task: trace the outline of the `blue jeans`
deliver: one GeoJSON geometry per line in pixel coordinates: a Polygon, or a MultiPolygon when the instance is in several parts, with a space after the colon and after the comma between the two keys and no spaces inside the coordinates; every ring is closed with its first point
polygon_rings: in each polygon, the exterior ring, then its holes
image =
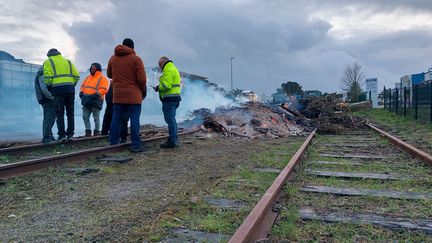
{"type": "Polygon", "coordinates": [[[176,116],[176,110],[179,106],[180,101],[165,101],[163,102],[162,103],[162,110],[164,115],[164,119],[168,126],[169,134],[168,143],[176,144],[178,143],[177,136],[177,124],[175,116],[176,116]]]}
{"type": "MultiPolygon", "coordinates": [[[[109,133],[112,120],[113,111],[113,107],[112,98],[111,101],[106,100],[106,106],[103,119],[102,126],[101,134],[104,135],[108,135],[109,133]]],[[[120,135],[120,139],[125,141],[127,140],[128,130],[128,121],[129,119],[130,118],[126,117],[122,119],[121,124],[120,135]]]]}
{"type": "Polygon", "coordinates": [[[111,124],[110,129],[110,134],[109,136],[111,145],[115,145],[119,143],[120,135],[120,129],[123,117],[127,117],[130,121],[130,136],[133,149],[142,149],[142,143],[140,137],[140,122],[141,104],[113,104],[113,115],[111,124]]]}
{"type": "Polygon", "coordinates": [[[43,137],[42,141],[43,143],[55,141],[52,133],[52,128],[55,122],[56,116],[56,112],[55,108],[54,101],[48,100],[44,100],[41,105],[43,108],[43,124],[42,128],[43,132],[43,137]]]}

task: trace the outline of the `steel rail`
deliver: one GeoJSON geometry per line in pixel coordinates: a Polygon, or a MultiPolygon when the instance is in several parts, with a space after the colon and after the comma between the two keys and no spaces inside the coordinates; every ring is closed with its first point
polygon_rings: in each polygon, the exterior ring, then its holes
{"type": "MultiPolygon", "coordinates": [[[[34,171],[39,169],[62,164],[69,162],[77,163],[83,160],[88,159],[89,155],[97,155],[102,153],[122,151],[128,148],[132,143],[125,143],[116,145],[95,148],[78,151],[64,154],[40,158],[7,164],[5,164],[0,166],[0,179],[5,179],[19,176],[29,174],[34,171]]],[[[161,137],[150,138],[141,140],[144,143],[149,144],[156,143],[169,137],[167,136],[159,136],[161,137]]],[[[179,133],[178,136],[185,136],[197,132],[197,130],[193,130],[187,132],[179,133]]]]}
{"type": "Polygon", "coordinates": [[[432,165],[432,155],[429,154],[405,142],[394,136],[393,136],[386,132],[370,124],[366,125],[382,136],[387,138],[390,142],[404,150],[413,156],[419,158],[423,161],[427,163],[428,165],[432,165]]]}
{"type": "Polygon", "coordinates": [[[230,239],[228,243],[253,242],[266,238],[277,215],[271,210],[273,205],[279,196],[282,189],[288,177],[293,171],[294,167],[297,165],[316,132],[316,128],[308,137],[302,145],[297,151],[286,166],[278,176],[247,217],[230,239]]]}
{"type": "MultiPolygon", "coordinates": [[[[37,143],[19,146],[13,146],[5,148],[1,148],[0,150],[0,154],[13,154],[22,152],[35,149],[46,148],[58,145],[65,144],[75,144],[83,142],[106,139],[106,138],[110,137],[107,135],[104,135],[100,136],[96,136],[88,137],[76,138],[59,142],[47,143],[49,144],[37,143]]],[[[139,132],[143,133],[164,130],[164,128],[156,128],[158,129],[152,129],[142,130],[139,132]]]]}

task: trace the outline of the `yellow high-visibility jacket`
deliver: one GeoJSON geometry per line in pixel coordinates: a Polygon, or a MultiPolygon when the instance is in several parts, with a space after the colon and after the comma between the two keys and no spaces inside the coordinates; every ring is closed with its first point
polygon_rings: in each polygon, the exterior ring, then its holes
{"type": "Polygon", "coordinates": [[[80,76],[75,66],[72,62],[58,54],[59,55],[51,56],[43,63],[44,82],[50,89],[52,94],[55,95],[75,93],[75,86],[79,80],[80,76]]]}
{"type": "Polygon", "coordinates": [[[163,69],[163,73],[159,80],[159,95],[162,102],[165,101],[180,101],[181,99],[180,92],[181,94],[181,80],[179,71],[171,61],[170,61],[164,65],[163,69]]]}

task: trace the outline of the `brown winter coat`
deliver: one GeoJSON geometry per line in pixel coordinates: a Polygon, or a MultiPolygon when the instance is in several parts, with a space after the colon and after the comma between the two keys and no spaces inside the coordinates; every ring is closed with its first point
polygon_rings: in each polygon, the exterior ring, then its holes
{"type": "Polygon", "coordinates": [[[124,45],[119,45],[115,47],[114,54],[109,60],[107,70],[107,77],[112,78],[113,90],[113,104],[141,104],[146,94],[146,76],[143,62],[140,57],[137,56],[134,50],[124,45]]]}

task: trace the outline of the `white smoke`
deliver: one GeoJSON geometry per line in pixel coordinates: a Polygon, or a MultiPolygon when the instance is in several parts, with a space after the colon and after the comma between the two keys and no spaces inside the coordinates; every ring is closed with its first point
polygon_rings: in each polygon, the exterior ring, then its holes
{"type": "MultiPolygon", "coordinates": [[[[30,83],[24,90],[16,93],[13,98],[0,97],[1,102],[0,109],[1,113],[0,126],[0,141],[20,141],[24,140],[39,141],[42,139],[42,126],[43,110],[37,102],[34,93],[33,80],[30,78],[26,81],[30,83]]],[[[238,106],[240,104],[224,96],[223,92],[217,91],[215,87],[211,86],[200,80],[193,80],[186,78],[182,78],[182,100],[177,111],[177,121],[180,122],[187,118],[192,111],[202,108],[206,108],[213,111],[218,107],[238,106]]],[[[167,126],[163,118],[162,106],[157,93],[150,87],[157,85],[159,76],[157,73],[147,72],[148,82],[147,98],[142,102],[142,110],[140,120],[141,124],[151,124],[159,126],[167,126]]],[[[81,81],[77,85],[76,91],[75,108],[75,136],[80,136],[84,135],[84,126],[82,118],[82,109],[78,95],[81,81]]],[[[106,104],[104,103],[100,116],[101,124],[102,122],[106,104]]],[[[55,123],[52,130],[55,137],[57,137],[57,128],[55,123]]],[[[10,93],[7,87],[2,87],[2,94],[10,93]]],[[[88,72],[81,72],[82,80],[88,75],[88,72]]],[[[93,119],[91,118],[92,129],[94,129],[93,119]]],[[[65,126],[67,124],[65,114],[65,126]]]]}
{"type": "Polygon", "coordinates": [[[188,78],[183,78],[182,101],[178,110],[178,116],[181,121],[186,117],[187,117],[189,113],[195,110],[202,108],[206,108],[213,111],[218,107],[240,106],[239,104],[231,99],[225,97],[223,92],[217,91],[214,86],[210,86],[203,82],[199,80],[192,80],[188,78]]]}

